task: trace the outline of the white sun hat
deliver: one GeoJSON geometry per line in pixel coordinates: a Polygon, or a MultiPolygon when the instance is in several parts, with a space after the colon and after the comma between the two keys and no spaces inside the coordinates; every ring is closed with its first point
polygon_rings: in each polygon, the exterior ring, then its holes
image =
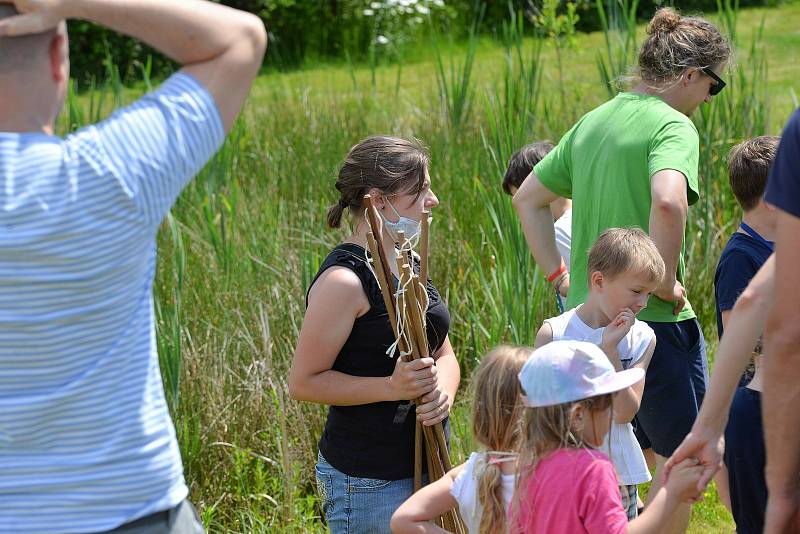
{"type": "Polygon", "coordinates": [[[541,407],[567,403],[618,391],[637,383],[645,377],[644,369],[635,368],[617,372],[604,352],[595,344],[579,341],[555,341],[541,347],[533,352],[524,365],[518,376],[526,397],[525,401],[528,406],[541,407]]]}

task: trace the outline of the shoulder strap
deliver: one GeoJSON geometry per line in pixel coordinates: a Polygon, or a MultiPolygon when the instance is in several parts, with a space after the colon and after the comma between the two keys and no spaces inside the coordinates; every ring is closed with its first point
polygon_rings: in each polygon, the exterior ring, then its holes
{"type": "Polygon", "coordinates": [[[379,286],[373,274],[368,267],[364,248],[351,243],[343,243],[338,245],[331,251],[323,262],[308,288],[306,295],[306,308],[308,304],[308,295],[314,284],[327,269],[336,266],[348,268],[356,274],[360,280],[372,309],[381,309],[385,308],[379,286]]]}

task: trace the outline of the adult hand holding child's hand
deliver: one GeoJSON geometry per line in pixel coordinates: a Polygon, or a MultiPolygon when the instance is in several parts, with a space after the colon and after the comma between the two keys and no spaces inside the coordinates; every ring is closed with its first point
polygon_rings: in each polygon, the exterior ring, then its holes
{"type": "Polygon", "coordinates": [[[696,502],[703,499],[701,498],[702,491],[698,489],[698,484],[703,472],[703,467],[697,459],[692,458],[688,458],[673,466],[670,476],[665,486],[668,492],[669,496],[679,502],[696,502]]]}
{"type": "Polygon", "coordinates": [[[698,418],[692,430],[667,461],[664,470],[664,482],[668,484],[676,467],[688,459],[695,459],[702,468],[702,473],[697,483],[697,492],[702,492],[722,464],[724,445],[724,439],[721,432],[704,424],[698,418]]]}

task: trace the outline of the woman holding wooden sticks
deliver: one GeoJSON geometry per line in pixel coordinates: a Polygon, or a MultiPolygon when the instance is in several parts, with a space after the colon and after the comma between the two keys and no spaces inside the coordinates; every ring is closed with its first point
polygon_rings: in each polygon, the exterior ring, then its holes
{"type": "MultiPolygon", "coordinates": [[[[366,252],[368,225],[363,197],[369,193],[381,217],[385,257],[394,258],[398,231],[413,240],[419,232],[419,223],[424,213],[439,204],[430,187],[429,156],[418,143],[395,137],[372,136],[353,147],[339,171],[336,187],[341,197],[328,211],[328,226],[338,228],[346,208],[352,213],[352,233],[328,255],[311,285],[307,297],[307,309],[289,376],[289,394],[295,399],[330,405],[320,443],[316,475],[326,521],[332,533],[390,533],[389,523],[394,510],[413,493],[415,420],[428,427],[447,420],[460,379],[459,367],[448,337],[450,315],[436,288],[428,281],[427,335],[431,356],[405,362],[395,346],[395,338],[384,301],[366,252]],[[422,397],[418,407],[408,401],[422,397]]],[[[390,261],[391,273],[398,277],[395,262],[390,261]]]]}

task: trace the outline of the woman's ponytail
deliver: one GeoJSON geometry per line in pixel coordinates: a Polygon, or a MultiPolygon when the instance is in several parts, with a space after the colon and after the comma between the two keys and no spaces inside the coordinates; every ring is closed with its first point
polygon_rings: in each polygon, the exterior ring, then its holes
{"type": "Polygon", "coordinates": [[[345,208],[348,207],[347,203],[341,198],[337,203],[329,207],[327,211],[327,221],[328,227],[333,228],[340,228],[341,222],[345,208]]]}

